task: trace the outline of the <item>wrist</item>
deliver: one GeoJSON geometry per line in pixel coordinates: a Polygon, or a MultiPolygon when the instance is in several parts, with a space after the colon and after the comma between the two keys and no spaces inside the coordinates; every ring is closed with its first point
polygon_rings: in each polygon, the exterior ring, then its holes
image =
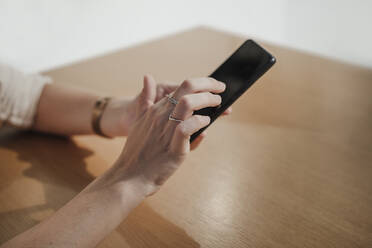
{"type": "Polygon", "coordinates": [[[103,133],[110,137],[123,136],[127,136],[129,131],[128,117],[129,113],[129,108],[130,100],[122,99],[112,98],[108,104],[102,116],[100,125],[103,133]]]}
{"type": "Polygon", "coordinates": [[[133,209],[141,203],[147,196],[146,191],[146,184],[135,178],[128,178],[130,177],[121,178],[117,170],[110,169],[95,180],[86,188],[80,193],[83,195],[88,195],[97,194],[102,195],[105,201],[113,203],[125,212],[121,213],[125,216],[133,209]]]}
{"type": "Polygon", "coordinates": [[[149,181],[145,179],[145,177],[140,175],[136,173],[131,172],[130,167],[132,167],[121,161],[117,161],[114,165],[101,176],[96,180],[99,180],[99,184],[103,185],[110,188],[118,194],[121,195],[125,201],[129,194],[132,197],[137,199],[142,200],[156,190],[156,186],[149,181]]]}

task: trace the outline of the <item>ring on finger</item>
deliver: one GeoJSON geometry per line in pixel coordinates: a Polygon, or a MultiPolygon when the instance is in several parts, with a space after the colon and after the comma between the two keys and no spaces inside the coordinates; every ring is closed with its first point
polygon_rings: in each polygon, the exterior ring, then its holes
{"type": "Polygon", "coordinates": [[[171,115],[173,114],[171,113],[168,118],[168,120],[178,122],[183,122],[183,120],[175,118],[171,115]]]}
{"type": "Polygon", "coordinates": [[[177,100],[170,95],[168,94],[165,96],[167,96],[167,100],[174,105],[177,105],[178,104],[178,100],[177,100]]]}

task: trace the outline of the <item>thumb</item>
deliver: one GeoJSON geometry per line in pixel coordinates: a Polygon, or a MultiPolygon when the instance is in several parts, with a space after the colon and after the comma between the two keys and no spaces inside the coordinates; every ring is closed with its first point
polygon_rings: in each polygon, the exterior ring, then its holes
{"type": "Polygon", "coordinates": [[[148,107],[154,104],[156,99],[156,83],[154,79],[151,75],[145,75],[144,77],[143,86],[142,93],[141,91],[140,98],[141,104],[148,107]]]}

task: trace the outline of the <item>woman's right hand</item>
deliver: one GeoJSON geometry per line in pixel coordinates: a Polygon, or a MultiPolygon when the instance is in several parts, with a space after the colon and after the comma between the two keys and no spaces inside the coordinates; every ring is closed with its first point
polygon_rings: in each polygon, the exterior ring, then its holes
{"type": "MultiPolygon", "coordinates": [[[[215,93],[222,93],[225,89],[225,84],[212,78],[198,78],[186,80],[170,95],[178,101],[177,105],[172,104],[166,97],[155,103],[152,101],[148,101],[144,111],[133,126],[127,139],[126,144],[120,156],[114,166],[115,172],[115,177],[119,177],[119,181],[124,180],[134,180],[146,186],[145,194],[150,195],[156,192],[159,188],[176,170],[184,160],[190,149],[190,142],[189,140],[191,135],[209,124],[210,120],[209,116],[193,115],[193,111],[208,107],[218,106],[221,102],[221,97],[215,93]],[[182,122],[171,121],[168,118],[171,113],[174,118],[182,120],[182,122]]],[[[154,99],[156,92],[156,81],[150,76],[145,76],[144,81],[144,87],[143,91],[148,99],[154,99]]]]}

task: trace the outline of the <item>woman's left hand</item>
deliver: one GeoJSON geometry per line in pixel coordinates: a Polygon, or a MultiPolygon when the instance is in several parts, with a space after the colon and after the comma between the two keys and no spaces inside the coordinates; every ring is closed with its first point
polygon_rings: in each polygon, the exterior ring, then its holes
{"type": "MultiPolygon", "coordinates": [[[[151,103],[155,103],[177,89],[178,85],[174,84],[167,84],[163,83],[159,84],[146,84],[145,81],[152,80],[150,81],[156,82],[150,74],[144,77],[144,83],[143,88],[139,94],[132,100],[115,98],[110,101],[102,117],[101,124],[103,133],[111,137],[120,136],[127,136],[129,133],[132,126],[135,122],[149,107],[151,103]],[[151,87],[147,87],[147,85],[151,85],[151,87]]],[[[205,136],[205,132],[191,143],[191,149],[195,149],[200,143],[205,136]]],[[[224,112],[225,115],[231,114],[231,107],[224,112]]]]}

